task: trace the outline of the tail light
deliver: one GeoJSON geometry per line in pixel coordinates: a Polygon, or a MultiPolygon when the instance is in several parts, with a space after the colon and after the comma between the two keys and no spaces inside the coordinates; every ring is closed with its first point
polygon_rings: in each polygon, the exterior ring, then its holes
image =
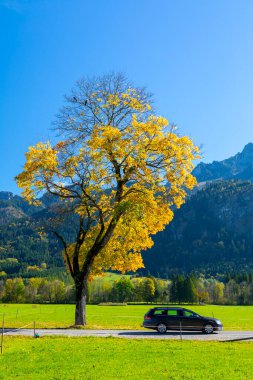
{"type": "Polygon", "coordinates": [[[146,320],[150,320],[152,318],[148,316],[144,316],[145,321],[146,320]]]}

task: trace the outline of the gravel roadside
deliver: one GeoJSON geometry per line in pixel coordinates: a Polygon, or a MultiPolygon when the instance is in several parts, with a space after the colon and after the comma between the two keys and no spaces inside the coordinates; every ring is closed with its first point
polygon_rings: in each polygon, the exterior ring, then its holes
{"type": "MultiPolygon", "coordinates": [[[[114,336],[112,337],[135,339],[159,339],[190,340],[213,341],[253,341],[253,331],[224,331],[207,335],[200,332],[182,332],[181,336],[179,331],[170,331],[165,334],[159,334],[154,331],[132,330],[94,330],[72,329],[36,329],[36,333],[39,337],[44,336],[56,336],[79,337],[94,336],[103,337],[114,336]]],[[[34,336],[34,329],[25,329],[19,330],[5,329],[4,335],[19,336],[34,336]]]]}

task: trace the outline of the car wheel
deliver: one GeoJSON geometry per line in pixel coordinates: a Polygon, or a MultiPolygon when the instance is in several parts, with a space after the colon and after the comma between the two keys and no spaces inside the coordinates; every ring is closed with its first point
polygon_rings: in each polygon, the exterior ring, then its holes
{"type": "Polygon", "coordinates": [[[214,332],[214,328],[212,324],[210,323],[206,324],[203,326],[203,328],[202,332],[208,334],[212,334],[214,332]]]}
{"type": "Polygon", "coordinates": [[[160,323],[159,325],[158,323],[157,329],[158,333],[162,334],[166,333],[167,329],[167,327],[164,323],[160,323]]]}

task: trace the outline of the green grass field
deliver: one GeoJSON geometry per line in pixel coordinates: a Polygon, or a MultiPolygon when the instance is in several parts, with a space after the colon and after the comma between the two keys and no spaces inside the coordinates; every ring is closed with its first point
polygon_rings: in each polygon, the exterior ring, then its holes
{"type": "Polygon", "coordinates": [[[147,340],[132,340],[116,338],[97,338],[93,337],[79,338],[43,338],[35,339],[31,338],[7,337],[5,341],[4,352],[0,357],[0,379],[57,379],[61,380],[80,379],[90,380],[99,379],[173,379],[177,380],[220,379],[240,379],[244,380],[252,379],[253,367],[253,343],[190,342],[147,340]]]}
{"type": "MultiPolygon", "coordinates": [[[[0,325],[2,315],[5,314],[5,323],[6,327],[21,327],[36,320],[36,326],[43,328],[57,327],[59,328],[73,326],[74,318],[74,305],[59,305],[5,304],[0,304],[0,325]]],[[[107,306],[88,305],[87,310],[88,328],[92,329],[94,328],[140,329],[144,314],[152,306],[148,305],[107,306]]],[[[188,305],[184,307],[191,309],[204,316],[214,316],[222,321],[225,330],[253,330],[253,306],[211,306],[213,305],[204,306],[188,305]]]]}

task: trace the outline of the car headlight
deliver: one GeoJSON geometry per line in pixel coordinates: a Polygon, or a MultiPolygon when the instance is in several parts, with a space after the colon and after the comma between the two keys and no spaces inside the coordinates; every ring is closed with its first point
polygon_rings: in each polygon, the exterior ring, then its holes
{"type": "Polygon", "coordinates": [[[218,325],[222,325],[222,324],[220,320],[216,320],[216,322],[218,325]]]}

